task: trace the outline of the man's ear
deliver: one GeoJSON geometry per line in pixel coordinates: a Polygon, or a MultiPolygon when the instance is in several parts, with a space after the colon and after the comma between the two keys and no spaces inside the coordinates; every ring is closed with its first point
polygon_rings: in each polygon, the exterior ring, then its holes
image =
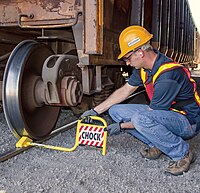
{"type": "Polygon", "coordinates": [[[138,49],[138,53],[141,58],[145,57],[144,56],[144,51],[140,49],[139,51],[138,49]]]}

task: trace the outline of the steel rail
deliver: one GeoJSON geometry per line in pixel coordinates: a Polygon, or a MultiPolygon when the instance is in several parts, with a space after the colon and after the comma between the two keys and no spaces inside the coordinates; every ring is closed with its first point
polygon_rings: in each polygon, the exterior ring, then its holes
{"type": "MultiPolygon", "coordinates": [[[[52,131],[49,136],[41,140],[38,140],[34,142],[41,143],[57,135],[62,132],[66,131],[74,127],[78,121],[79,120],[76,120],[66,125],[64,125],[52,131]]],[[[11,149],[6,152],[2,154],[0,154],[0,162],[3,162],[23,152],[33,147],[34,146],[28,146],[30,147],[19,148],[15,148],[11,149]]]]}

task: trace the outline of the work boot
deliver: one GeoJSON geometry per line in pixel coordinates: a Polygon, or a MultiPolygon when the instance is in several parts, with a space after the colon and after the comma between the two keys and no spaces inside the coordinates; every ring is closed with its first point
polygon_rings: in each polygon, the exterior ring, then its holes
{"type": "Polygon", "coordinates": [[[177,161],[170,161],[168,168],[165,171],[165,173],[169,173],[173,175],[182,175],[183,173],[188,171],[191,163],[193,163],[195,161],[195,157],[193,153],[190,150],[187,155],[182,159],[177,161]]]}
{"type": "Polygon", "coordinates": [[[140,153],[142,156],[142,157],[152,160],[158,159],[162,153],[158,148],[154,146],[155,147],[147,148],[145,149],[140,152],[140,153]]]}

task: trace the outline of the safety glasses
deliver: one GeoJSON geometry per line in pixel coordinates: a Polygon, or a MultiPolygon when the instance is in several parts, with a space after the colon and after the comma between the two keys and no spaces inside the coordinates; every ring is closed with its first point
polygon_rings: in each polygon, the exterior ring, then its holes
{"type": "Polygon", "coordinates": [[[124,57],[122,58],[124,62],[126,62],[130,61],[131,56],[136,52],[142,48],[139,48],[137,49],[136,50],[131,52],[131,53],[128,57],[124,57]]]}
{"type": "Polygon", "coordinates": [[[130,55],[127,57],[123,57],[123,61],[126,62],[130,61],[130,57],[134,54],[134,51],[132,51],[130,55]]]}

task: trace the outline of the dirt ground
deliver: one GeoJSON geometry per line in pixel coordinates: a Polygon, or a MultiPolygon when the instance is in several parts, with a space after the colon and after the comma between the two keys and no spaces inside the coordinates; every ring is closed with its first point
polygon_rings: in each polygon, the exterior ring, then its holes
{"type": "MultiPolygon", "coordinates": [[[[145,147],[141,142],[127,134],[123,134],[116,136],[108,137],[107,144],[107,154],[103,157],[101,152],[95,148],[85,147],[80,146],[74,151],[69,153],[39,148],[34,147],[23,153],[7,161],[0,163],[0,193],[89,193],[148,193],[200,193],[200,148],[199,148],[200,134],[189,141],[191,147],[196,154],[197,159],[188,172],[181,176],[166,175],[164,171],[170,160],[167,156],[163,155],[158,159],[153,161],[142,158],[139,153],[141,149],[145,147]]],[[[3,114],[0,114],[0,152],[3,153],[15,146],[16,140],[7,125],[3,114]]],[[[64,132],[45,142],[47,144],[62,146],[67,147],[72,147],[75,141],[75,127],[69,131],[64,132]]],[[[59,119],[58,126],[63,125],[70,121],[75,119],[71,112],[64,110],[61,114],[59,119]]],[[[106,120],[109,122],[109,118],[105,116],[106,120]]]]}

